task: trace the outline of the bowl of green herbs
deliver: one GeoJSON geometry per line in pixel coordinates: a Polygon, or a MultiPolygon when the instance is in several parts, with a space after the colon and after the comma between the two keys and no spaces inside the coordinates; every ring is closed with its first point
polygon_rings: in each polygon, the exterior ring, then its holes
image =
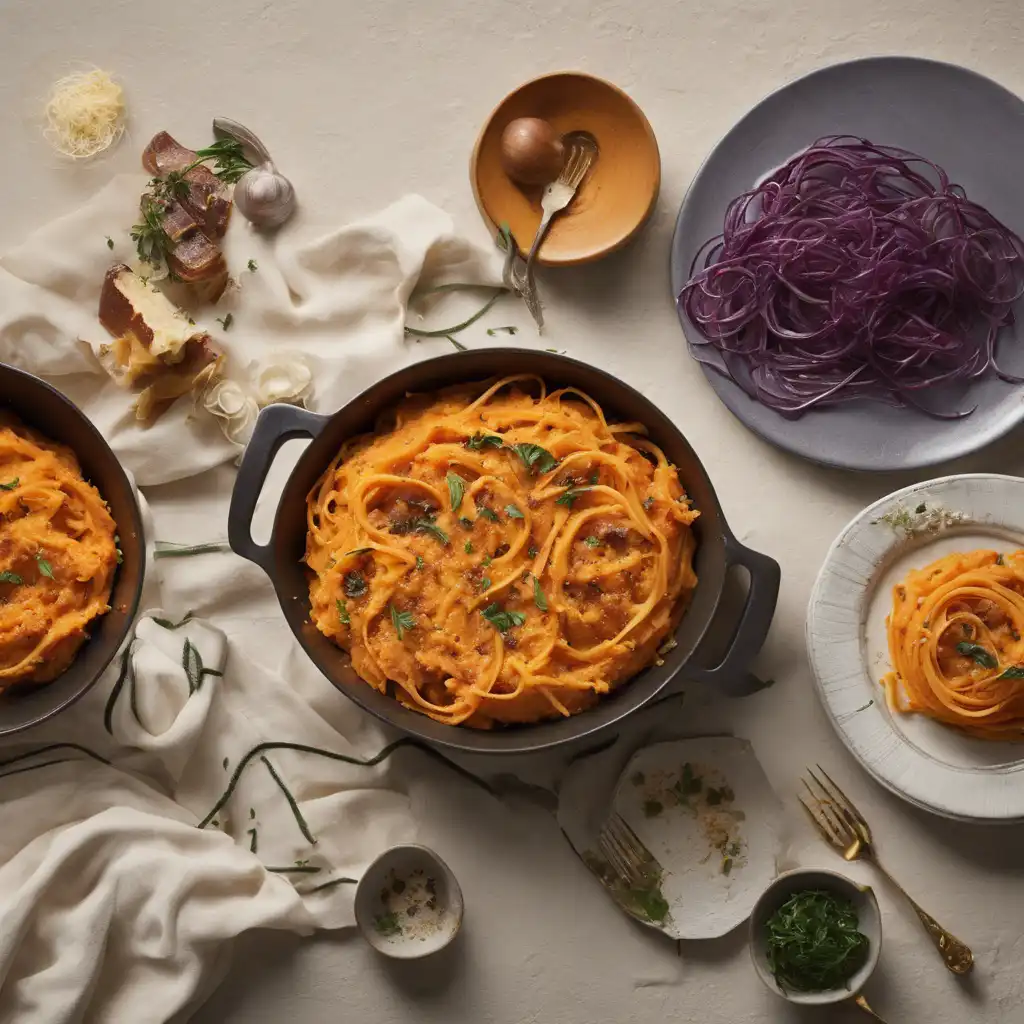
{"type": "Polygon", "coordinates": [[[881,916],[873,890],[833,871],[799,869],[781,874],[760,897],[750,917],[750,948],[756,971],[769,988],[793,1003],[828,1005],[857,996],[875,968],[881,951],[881,916]]]}

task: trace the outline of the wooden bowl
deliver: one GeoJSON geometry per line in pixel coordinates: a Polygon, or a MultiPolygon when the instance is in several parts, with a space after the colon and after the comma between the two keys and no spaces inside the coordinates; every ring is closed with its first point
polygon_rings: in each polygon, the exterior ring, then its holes
{"type": "Polygon", "coordinates": [[[598,143],[599,155],[569,207],[555,219],[536,259],[544,266],[574,265],[592,261],[619,249],[635,235],[654,208],[660,185],[660,156],[653,130],[642,111],[625,92],[605,81],[579,72],[561,72],[537,78],[512,91],[495,109],[482,129],[472,153],[470,174],[477,205],[492,231],[507,222],[523,252],[529,249],[541,217],[541,187],[522,186],[509,179],[500,163],[501,134],[512,119],[532,115],[548,120],[561,135],[573,131],[588,131],[598,143]]]}

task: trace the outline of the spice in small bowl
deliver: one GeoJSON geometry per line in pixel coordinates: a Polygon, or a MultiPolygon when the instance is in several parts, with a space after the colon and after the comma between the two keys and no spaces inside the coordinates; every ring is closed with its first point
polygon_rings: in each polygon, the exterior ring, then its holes
{"type": "Polygon", "coordinates": [[[458,882],[443,860],[426,847],[410,844],[390,848],[370,865],[360,881],[355,896],[355,912],[357,924],[370,945],[385,955],[401,959],[411,959],[428,955],[446,946],[460,929],[463,911],[463,898],[458,882]]]}
{"type": "Polygon", "coordinates": [[[881,921],[877,902],[870,887],[860,885],[835,872],[819,870],[795,870],[779,876],[761,896],[750,918],[750,945],[755,969],[768,987],[791,1002],[806,1004],[829,1004],[853,997],[860,991],[877,964],[881,946],[881,921]]]}

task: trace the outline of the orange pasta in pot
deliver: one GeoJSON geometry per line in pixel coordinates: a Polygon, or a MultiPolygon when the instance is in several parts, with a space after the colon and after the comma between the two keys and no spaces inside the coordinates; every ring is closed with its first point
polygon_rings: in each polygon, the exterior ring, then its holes
{"type": "Polygon", "coordinates": [[[0,413],[0,692],[17,684],[40,683],[53,680],[69,666],[86,637],[90,623],[107,612],[118,560],[115,522],[96,488],[84,480],[73,451],[51,442],[21,424],[12,416],[0,413]]]}
{"type": "Polygon", "coordinates": [[[412,396],[400,406],[387,430],[348,441],[309,494],[306,563],[311,569],[311,617],[318,629],[350,654],[354,669],[368,684],[442,723],[487,728],[499,723],[523,723],[580,712],[654,662],[684,611],[697,579],[691,566],[695,543],[691,525],[696,518],[674,468],[638,423],[609,424],[597,403],[574,388],[547,392],[539,378],[509,377],[486,388],[454,388],[432,396],[412,396]]]}
{"type": "Polygon", "coordinates": [[[982,738],[1009,740],[1024,738],[1024,550],[1002,555],[989,549],[948,555],[919,570],[912,570],[893,592],[893,610],[886,623],[892,670],[882,680],[889,708],[897,712],[918,712],[982,738]]]}

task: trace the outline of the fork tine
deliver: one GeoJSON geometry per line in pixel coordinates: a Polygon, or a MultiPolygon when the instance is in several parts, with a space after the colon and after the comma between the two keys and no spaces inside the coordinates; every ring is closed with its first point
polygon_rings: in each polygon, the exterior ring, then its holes
{"type": "Polygon", "coordinates": [[[801,780],[811,799],[816,817],[828,830],[833,842],[837,845],[846,845],[846,830],[827,810],[827,805],[811,788],[806,780],[801,780]]]}
{"type": "Polygon", "coordinates": [[[797,798],[815,827],[826,841],[835,846],[840,846],[838,838],[824,822],[818,816],[799,794],[797,798]]]}
{"type": "Polygon", "coordinates": [[[615,874],[624,881],[629,883],[630,879],[628,866],[621,858],[619,851],[608,839],[605,833],[601,832],[598,843],[601,850],[615,874]]]}
{"type": "Polygon", "coordinates": [[[825,785],[812,769],[808,769],[808,772],[825,795],[825,801],[834,812],[845,824],[848,830],[852,833],[852,837],[859,837],[859,829],[858,816],[855,812],[851,814],[851,808],[848,801],[841,794],[836,794],[825,785]]]}
{"type": "Polygon", "coordinates": [[[805,779],[803,784],[814,801],[820,813],[829,824],[845,846],[857,835],[844,817],[836,813],[835,805],[830,795],[812,771],[808,768],[808,774],[819,788],[822,795],[814,792],[805,779]]]}
{"type": "Polygon", "coordinates": [[[582,156],[581,151],[578,146],[573,145],[570,150],[569,156],[563,167],[562,179],[566,184],[571,184],[582,156]]]}
{"type": "Polygon", "coordinates": [[[848,810],[855,820],[857,824],[866,830],[868,827],[867,822],[851,800],[820,765],[815,765],[827,781],[829,785],[838,797],[842,805],[848,810]]]}

